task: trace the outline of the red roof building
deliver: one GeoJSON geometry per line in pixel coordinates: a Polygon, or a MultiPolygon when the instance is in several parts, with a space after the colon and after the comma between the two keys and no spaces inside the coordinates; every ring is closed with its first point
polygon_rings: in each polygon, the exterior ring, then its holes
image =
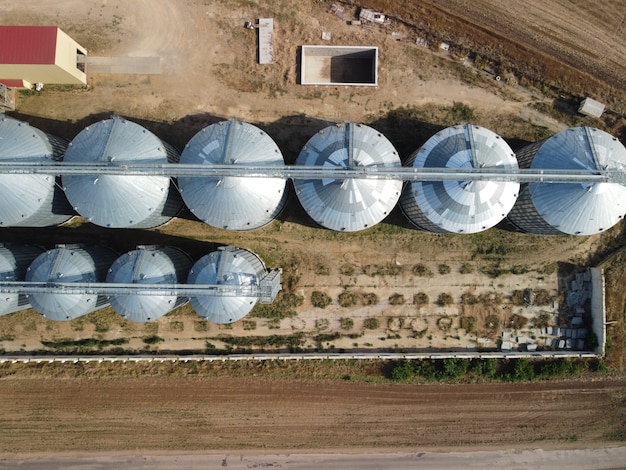
{"type": "Polygon", "coordinates": [[[26,85],[36,83],[79,84],[86,84],[86,75],[84,71],[84,65],[79,57],[87,54],[86,50],[59,28],[54,26],[0,26],[0,81],[8,86],[23,81],[26,85]]]}

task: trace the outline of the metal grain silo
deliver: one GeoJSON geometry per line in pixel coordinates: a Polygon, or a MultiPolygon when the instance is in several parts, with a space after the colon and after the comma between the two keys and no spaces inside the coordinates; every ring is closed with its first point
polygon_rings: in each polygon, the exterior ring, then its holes
{"type": "MultiPolygon", "coordinates": [[[[24,281],[27,269],[36,257],[43,253],[43,249],[34,246],[7,244],[0,244],[0,280],[5,281],[24,281]]],[[[31,308],[26,295],[14,293],[2,293],[0,296],[0,315],[7,314],[29,308],[31,308]]]]}
{"type": "MultiPolygon", "coordinates": [[[[626,210],[626,188],[620,184],[608,182],[582,183],[556,183],[534,182],[523,185],[518,201],[508,216],[508,220],[520,230],[534,234],[549,235],[554,234],[591,235],[607,230],[621,220],[626,210]]],[[[622,172],[626,170],[626,149],[618,139],[603,131],[588,127],[576,127],[559,132],[545,140],[528,145],[517,152],[520,165],[524,168],[560,170],[617,170],[622,172]]]]}
{"type": "MultiPolygon", "coordinates": [[[[50,250],[37,257],[27,269],[25,281],[30,282],[69,283],[76,282],[103,282],[108,268],[116,257],[116,253],[107,248],[96,246],[68,245],[59,245],[54,249],[50,250]]],[[[73,319],[104,307],[109,303],[107,297],[86,293],[63,293],[62,289],[51,288],[51,292],[32,294],[28,296],[30,303],[35,310],[47,318],[60,321],[73,319]]]]}
{"type": "MultiPolygon", "coordinates": [[[[42,227],[62,224],[75,215],[58,184],[54,175],[32,174],[0,174],[0,227],[42,227]]],[[[2,116],[0,120],[0,161],[20,163],[49,163],[53,161],[60,161],[67,146],[67,140],[48,134],[17,120],[2,116]]]]}
{"type": "MultiPolygon", "coordinates": [[[[184,202],[193,214],[202,221],[214,227],[235,230],[248,230],[261,227],[272,221],[282,210],[286,201],[286,180],[282,178],[271,178],[224,176],[222,177],[209,177],[179,178],[179,185],[184,202]]],[[[263,131],[253,125],[234,120],[230,120],[217,123],[204,128],[189,141],[181,155],[181,163],[196,164],[271,165],[284,165],[282,154],[272,138],[263,131]]]]}
{"type": "MultiPolygon", "coordinates": [[[[294,181],[296,192],[301,204],[308,214],[320,225],[335,231],[357,231],[371,227],[384,219],[392,210],[399,199],[402,187],[402,181],[389,179],[331,178],[324,179],[299,179],[294,181]]],[[[340,168],[371,167],[400,167],[401,163],[396,150],[386,137],[374,129],[365,125],[347,122],[338,125],[325,128],[312,137],[303,148],[296,161],[296,165],[333,167],[340,168]]]]}
{"type": "MultiPolygon", "coordinates": [[[[174,284],[183,283],[192,265],[192,259],[181,250],[173,247],[145,246],[140,246],[135,249],[119,257],[111,266],[106,278],[106,283],[139,284],[162,284],[166,287],[174,284]]],[[[156,295],[120,294],[110,296],[110,302],[115,311],[123,317],[134,322],[146,322],[155,320],[187,302],[188,297],[178,297],[174,295],[156,295]]]]}
{"type": "MultiPolygon", "coordinates": [[[[117,228],[151,228],[164,224],[177,214],[182,207],[182,201],[178,192],[167,176],[133,175],[67,175],[62,177],[63,185],[68,199],[76,211],[90,222],[104,227],[117,228]]],[[[156,164],[177,163],[179,156],[175,149],[138,124],[114,116],[87,127],[76,136],[67,149],[64,160],[69,163],[98,163],[118,166],[126,164],[156,164]]]]}
{"type": "MultiPolygon", "coordinates": [[[[515,181],[492,181],[471,180],[467,181],[416,181],[407,183],[400,200],[402,211],[412,223],[422,230],[443,233],[474,233],[489,229],[504,219],[513,206],[519,193],[520,184],[515,181]]],[[[506,142],[491,130],[474,125],[466,124],[446,128],[434,135],[417,151],[410,156],[405,165],[417,168],[457,168],[461,169],[476,168],[518,169],[518,164],[514,153],[506,142]]]]}
{"type": "Polygon", "coordinates": [[[246,287],[258,287],[260,281],[266,272],[263,262],[252,252],[239,248],[228,246],[206,255],[196,262],[190,272],[187,280],[187,284],[203,284],[226,285],[240,288],[240,291],[232,296],[204,296],[192,297],[190,301],[193,308],[200,316],[215,323],[226,324],[235,322],[246,316],[259,300],[257,295],[246,296],[246,287]]]}

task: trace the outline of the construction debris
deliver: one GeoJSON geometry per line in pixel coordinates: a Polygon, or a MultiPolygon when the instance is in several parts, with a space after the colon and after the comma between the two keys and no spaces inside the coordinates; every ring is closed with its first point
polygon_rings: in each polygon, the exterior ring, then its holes
{"type": "Polygon", "coordinates": [[[343,7],[337,4],[332,4],[331,7],[331,11],[338,17],[343,20],[347,20],[347,16],[345,12],[343,7]]]}

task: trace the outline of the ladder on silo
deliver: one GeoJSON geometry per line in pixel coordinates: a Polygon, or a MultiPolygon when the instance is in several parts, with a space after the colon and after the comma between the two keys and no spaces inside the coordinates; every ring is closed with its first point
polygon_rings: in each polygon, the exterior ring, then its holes
{"type": "Polygon", "coordinates": [[[11,111],[15,110],[15,105],[14,90],[1,83],[0,84],[0,112],[3,112],[7,110],[11,111]]]}

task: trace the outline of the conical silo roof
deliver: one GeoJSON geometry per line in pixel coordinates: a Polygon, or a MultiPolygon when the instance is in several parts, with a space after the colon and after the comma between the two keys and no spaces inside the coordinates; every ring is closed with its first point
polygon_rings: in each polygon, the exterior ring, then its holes
{"type": "MultiPolygon", "coordinates": [[[[42,227],[62,224],[72,216],[73,212],[64,195],[57,184],[55,175],[31,174],[0,174],[0,227],[42,227]]],[[[0,162],[18,162],[47,163],[60,160],[67,145],[67,141],[47,134],[23,122],[3,116],[0,120],[0,162]]]]}
{"type": "Polygon", "coordinates": [[[228,296],[206,296],[192,297],[190,301],[193,308],[200,316],[215,323],[226,324],[235,322],[246,316],[258,301],[258,296],[245,296],[245,287],[257,287],[266,270],[261,260],[253,253],[246,250],[228,246],[222,248],[203,257],[195,263],[188,276],[187,284],[211,284],[237,286],[243,289],[238,295],[228,296]]]}
{"type": "MultiPolygon", "coordinates": [[[[258,228],[270,222],[280,213],[286,202],[286,180],[279,178],[268,178],[224,176],[225,177],[179,178],[179,185],[184,202],[193,214],[205,223],[215,227],[234,230],[248,230],[258,228]]],[[[260,129],[250,124],[234,120],[230,120],[217,123],[204,128],[189,141],[181,156],[181,163],[192,164],[276,165],[284,165],[282,154],[272,138],[260,129]]]]}
{"type": "MultiPolygon", "coordinates": [[[[626,187],[620,184],[611,182],[581,183],[543,183],[529,183],[520,196],[520,203],[509,216],[509,220],[525,231],[541,234],[591,235],[607,230],[620,221],[626,212],[626,187]]],[[[613,170],[626,171],[626,149],[618,139],[603,131],[589,127],[576,127],[559,132],[539,144],[531,144],[532,150],[530,168],[535,169],[590,170],[613,170]]]]}
{"type": "MultiPolygon", "coordinates": [[[[330,178],[294,180],[297,195],[303,207],[317,224],[336,231],[356,231],[365,229],[379,223],[392,211],[400,196],[402,181],[389,179],[330,178]]],[[[347,123],[325,128],[312,137],[303,148],[296,161],[297,165],[347,168],[352,167],[400,167],[401,163],[396,150],[386,137],[367,125],[347,123]]]]}
{"type": "MultiPolygon", "coordinates": [[[[61,245],[40,255],[31,264],[26,273],[26,282],[51,282],[60,283],[83,282],[103,282],[106,271],[115,258],[115,253],[107,248],[95,246],[61,245]]],[[[99,309],[107,305],[107,297],[90,294],[64,294],[61,289],[53,293],[38,293],[29,295],[29,301],[33,308],[42,315],[47,318],[60,321],[73,319],[99,309]]]]}
{"type": "MultiPolygon", "coordinates": [[[[520,184],[516,182],[470,180],[468,181],[416,181],[407,183],[400,201],[402,210],[412,223],[424,230],[445,233],[474,233],[489,229],[504,219],[513,206],[518,196],[520,184]]],[[[417,168],[481,168],[518,169],[518,165],[514,152],[504,140],[488,129],[473,125],[465,124],[444,129],[432,137],[416,152],[409,157],[405,165],[417,168]]]]}
{"type": "MultiPolygon", "coordinates": [[[[27,269],[37,256],[43,253],[43,249],[33,246],[26,245],[0,244],[0,280],[5,281],[24,281],[27,269]]],[[[0,296],[0,315],[8,314],[14,312],[25,309],[31,308],[27,298],[24,294],[8,293],[2,293],[0,296]]]]}
{"type": "MultiPolygon", "coordinates": [[[[94,224],[112,228],[152,228],[168,222],[182,208],[182,200],[167,176],[102,175],[67,175],[62,177],[63,184],[68,200],[78,213],[94,224]]],[[[140,125],[120,118],[115,117],[94,124],[81,131],[70,144],[65,155],[64,161],[72,163],[100,163],[112,165],[123,165],[129,163],[158,164],[173,163],[178,160],[178,156],[173,149],[140,125]]]]}
{"type": "MultiPolygon", "coordinates": [[[[172,247],[142,246],[119,257],[110,268],[106,280],[109,283],[136,284],[159,284],[170,285],[183,283],[192,265],[192,261],[183,251],[172,247]]],[[[169,295],[147,295],[121,294],[110,296],[110,302],[115,311],[123,317],[134,322],[146,322],[155,320],[187,302],[188,298],[169,295]]]]}

